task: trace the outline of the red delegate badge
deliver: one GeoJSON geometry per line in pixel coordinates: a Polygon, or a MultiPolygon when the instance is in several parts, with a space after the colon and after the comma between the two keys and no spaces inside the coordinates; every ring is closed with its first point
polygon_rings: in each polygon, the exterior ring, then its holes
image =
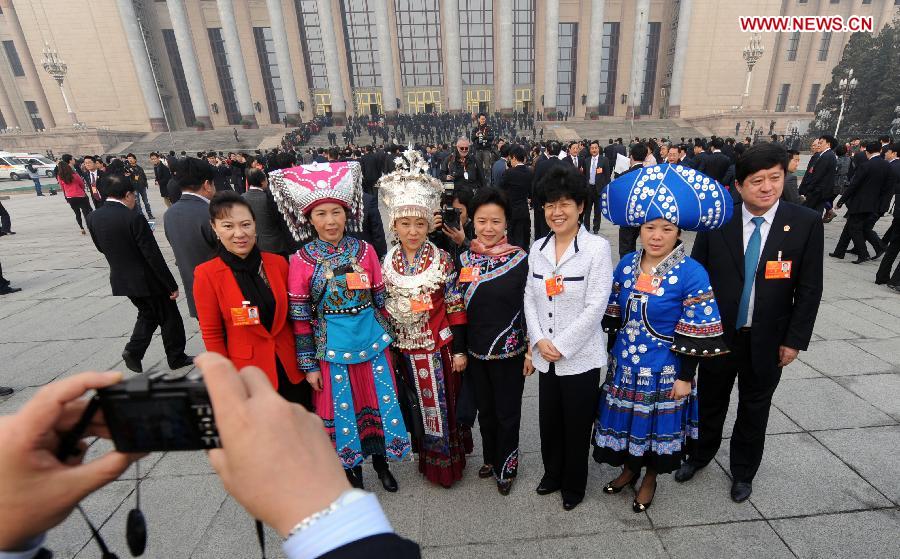
{"type": "Polygon", "coordinates": [[[560,275],[556,275],[545,280],[545,287],[547,295],[551,297],[560,294],[564,292],[564,278],[560,275]]]}
{"type": "Polygon", "coordinates": [[[350,290],[362,290],[371,289],[371,282],[367,273],[359,273],[351,272],[346,274],[346,279],[347,285],[350,290]]]}

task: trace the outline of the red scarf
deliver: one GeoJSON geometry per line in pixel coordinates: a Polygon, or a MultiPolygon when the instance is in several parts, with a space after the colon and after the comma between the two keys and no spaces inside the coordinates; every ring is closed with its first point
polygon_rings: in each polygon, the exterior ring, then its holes
{"type": "Polygon", "coordinates": [[[473,239],[470,243],[470,249],[473,253],[496,257],[503,256],[523,250],[519,247],[508,243],[506,235],[494,245],[490,247],[486,247],[483,242],[477,239],[473,239]]]}

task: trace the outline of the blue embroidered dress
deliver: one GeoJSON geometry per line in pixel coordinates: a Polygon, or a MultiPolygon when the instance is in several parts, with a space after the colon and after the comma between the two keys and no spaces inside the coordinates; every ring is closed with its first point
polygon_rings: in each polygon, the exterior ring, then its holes
{"type": "Polygon", "coordinates": [[[614,342],[610,351],[611,375],[605,384],[595,428],[594,460],[618,466],[623,464],[633,471],[648,467],[664,474],[680,467],[687,440],[698,438],[698,408],[695,384],[690,396],[679,402],[668,396],[676,380],[692,381],[698,359],[727,353],[720,316],[706,270],[698,263],[685,255],[684,244],[679,244],[655,269],[653,275],[663,280],[654,294],[636,290],[642,251],[626,255],[619,263],[614,273],[613,287],[603,325],[614,342]]]}
{"type": "Polygon", "coordinates": [[[394,339],[384,315],[385,291],[380,264],[372,246],[347,235],[337,245],[317,239],[305,245],[291,257],[288,281],[290,317],[293,321],[299,369],[305,373],[318,370],[322,373],[323,389],[313,395],[317,414],[322,418],[344,467],[350,469],[361,463],[366,456],[380,455],[399,462],[410,450],[410,442],[398,401],[393,369],[386,351],[394,339]],[[370,289],[349,289],[347,281],[347,273],[367,274],[370,289]]]}

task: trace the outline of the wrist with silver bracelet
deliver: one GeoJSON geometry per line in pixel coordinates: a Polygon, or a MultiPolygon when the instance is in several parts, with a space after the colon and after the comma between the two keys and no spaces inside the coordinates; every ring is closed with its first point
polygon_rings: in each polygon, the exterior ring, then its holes
{"type": "Polygon", "coordinates": [[[327,507],[306,517],[294,526],[290,531],[285,539],[285,541],[306,530],[323,518],[332,514],[343,506],[363,498],[368,494],[365,491],[357,489],[349,489],[343,493],[327,507]]]}

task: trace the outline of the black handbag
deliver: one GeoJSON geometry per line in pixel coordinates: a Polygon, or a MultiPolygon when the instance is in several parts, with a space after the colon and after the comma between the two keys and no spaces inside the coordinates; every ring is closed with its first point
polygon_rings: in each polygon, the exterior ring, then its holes
{"type": "MultiPolygon", "coordinates": [[[[424,423],[419,400],[415,389],[409,385],[403,372],[400,366],[395,372],[395,376],[397,388],[397,395],[400,406],[403,419],[407,429],[411,435],[413,439],[420,440],[424,439],[424,423]]],[[[394,362],[397,363],[399,360],[395,358],[394,362]]]]}

